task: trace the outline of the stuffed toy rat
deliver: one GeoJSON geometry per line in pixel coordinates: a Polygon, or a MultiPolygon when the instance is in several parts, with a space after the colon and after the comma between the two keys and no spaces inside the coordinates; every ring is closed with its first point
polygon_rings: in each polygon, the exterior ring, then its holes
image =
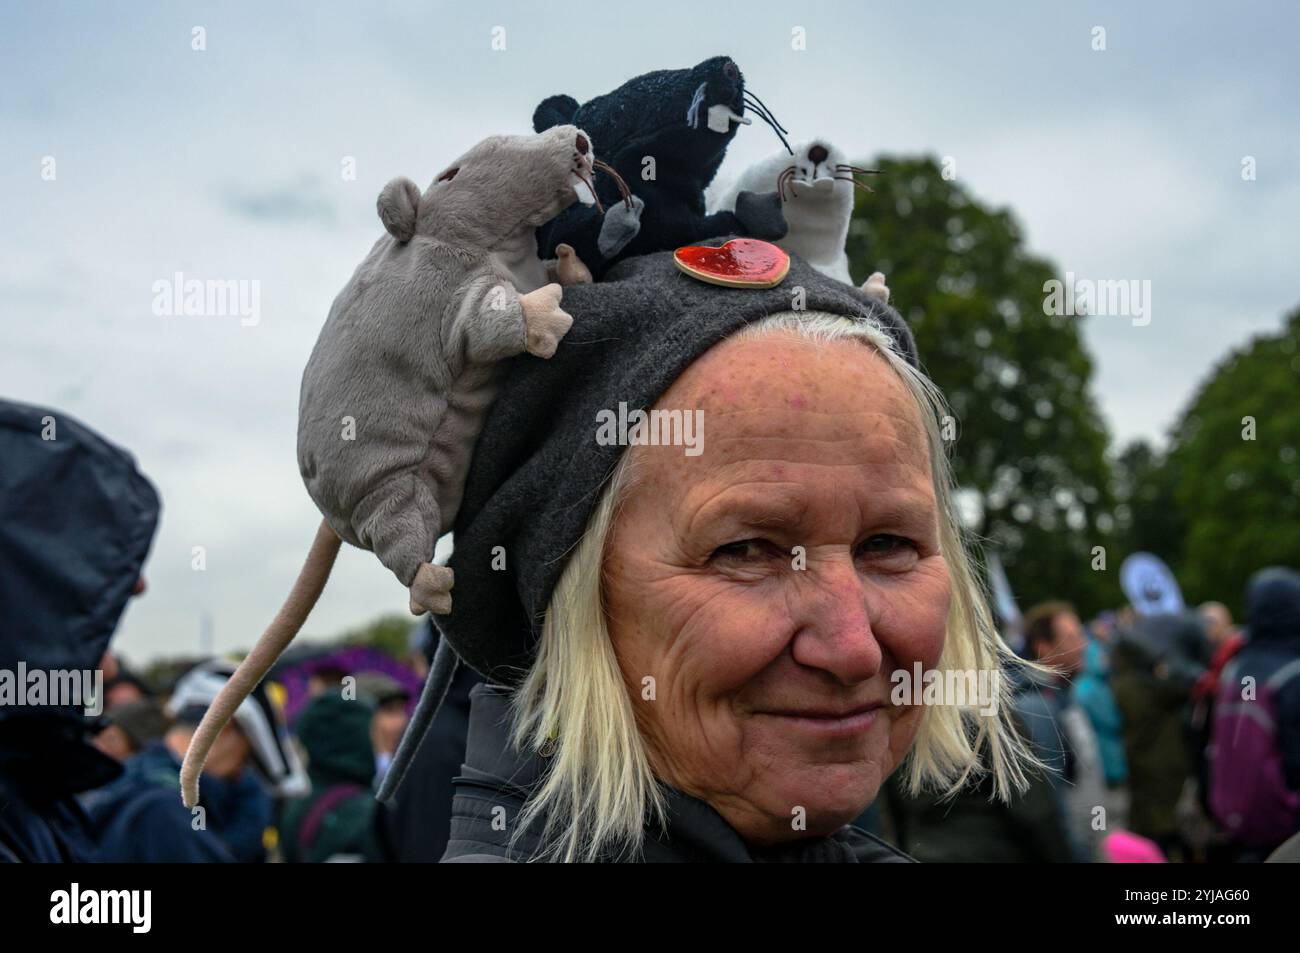
{"type": "MultiPolygon", "coordinates": [[[[789,232],[775,243],[788,251],[797,254],[824,275],[852,285],[845,245],[854,206],[855,188],[867,188],[855,179],[855,174],[872,172],[847,163],[841,150],[823,137],[795,145],[793,155],[777,153],[750,166],[728,187],[711,196],[709,207],[717,212],[734,208],[740,194],[774,187],[782,201],[789,232]]],[[[883,273],[875,272],[861,285],[862,290],[888,304],[889,293],[883,273]]]]}
{"type": "Polygon", "coordinates": [[[411,180],[397,177],[384,187],[376,205],[387,234],[379,239],[336,299],[303,374],[297,456],[306,488],[324,516],[302,571],[283,607],[207,712],[187,751],[181,776],[185,805],[197,803],[199,774],[215,737],[297,633],[322,591],[343,540],[373,552],[409,590],[412,612],[450,613],[452,570],[430,563],[437,538],[453,526],[475,442],[495,392],[495,363],[518,354],[550,358],[573,321],[560,307],[562,283],[590,282],[590,275],[569,248],[548,266],[537,257],[536,229],[576,200],[594,202],[594,155],[591,137],[571,124],[537,135],[492,137],[479,143],[439,174],[423,195],[411,180]]]}
{"type": "Polygon", "coordinates": [[[553,255],[560,244],[569,243],[597,277],[618,260],[730,234],[772,240],[786,234],[774,177],[759,193],[741,192],[728,210],[706,215],[703,192],[714,177],[740,124],[752,122],[744,113],[747,108],[773,127],[779,136],[783,130],[745,86],[741,72],[729,57],[717,56],[688,69],[656,71],[639,76],[581,106],[570,95],[556,95],[541,102],[533,116],[534,129],[540,132],[561,123],[574,123],[589,131],[600,143],[603,157],[632,187],[631,207],[616,204],[615,184],[597,176],[596,189],[612,206],[604,216],[592,208],[569,208],[539,232],[542,254],[553,255]],[[653,158],[653,178],[647,178],[648,160],[653,158]]]}

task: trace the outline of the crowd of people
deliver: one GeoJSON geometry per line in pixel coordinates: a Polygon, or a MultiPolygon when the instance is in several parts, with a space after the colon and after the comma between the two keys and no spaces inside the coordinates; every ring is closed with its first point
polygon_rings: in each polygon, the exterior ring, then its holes
{"type": "Polygon", "coordinates": [[[991,800],[980,782],[953,798],[912,798],[893,783],[878,815],[880,829],[918,859],[935,861],[1246,862],[1300,850],[1290,839],[1300,830],[1300,574],[1286,568],[1266,568],[1254,574],[1247,589],[1245,626],[1237,627],[1224,603],[1210,602],[1185,612],[1137,615],[1130,606],[1083,623],[1068,602],[1049,602],[1030,609],[1024,617],[1020,654],[1050,670],[1033,670],[1012,687],[1016,719],[1045,768],[1019,800],[1009,806],[991,800]]]}

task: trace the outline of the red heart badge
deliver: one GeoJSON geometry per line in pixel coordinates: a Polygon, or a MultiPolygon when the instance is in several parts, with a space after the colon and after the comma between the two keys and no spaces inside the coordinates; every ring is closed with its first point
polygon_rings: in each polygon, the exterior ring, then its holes
{"type": "Polygon", "coordinates": [[[770,288],[780,283],[787,274],[790,264],[789,255],[776,245],[765,241],[747,238],[731,239],[720,247],[698,246],[683,246],[674,252],[675,265],[683,272],[705,282],[729,287],[752,288],[770,288]]]}

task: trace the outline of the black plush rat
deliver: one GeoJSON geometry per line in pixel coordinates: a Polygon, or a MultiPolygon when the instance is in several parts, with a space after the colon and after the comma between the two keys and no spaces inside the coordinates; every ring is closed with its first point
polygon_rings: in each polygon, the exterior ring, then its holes
{"type": "Polygon", "coordinates": [[[666,250],[730,234],[770,240],[782,239],[787,229],[778,193],[740,193],[734,210],[705,214],[704,191],[714,177],[739,124],[749,124],[745,108],[782,132],[763,105],[746,91],[741,71],[729,57],[718,55],[691,68],[648,72],[580,106],[570,95],[556,95],[541,102],[533,116],[534,130],[540,132],[559,124],[580,124],[600,146],[602,158],[621,175],[633,192],[631,202],[619,202],[620,192],[612,177],[598,173],[595,188],[609,210],[568,208],[538,231],[539,251],[544,258],[553,258],[558,245],[568,243],[597,277],[612,264],[626,257],[666,250]]]}

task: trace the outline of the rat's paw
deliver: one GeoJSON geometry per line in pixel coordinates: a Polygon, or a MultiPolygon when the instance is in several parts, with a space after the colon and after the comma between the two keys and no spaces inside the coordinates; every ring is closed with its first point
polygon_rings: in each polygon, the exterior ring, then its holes
{"type": "Polygon", "coordinates": [[[526,349],[528,353],[544,358],[553,356],[560,340],[572,326],[572,317],[559,307],[563,291],[559,284],[552,283],[522,296],[520,300],[523,308],[526,332],[526,349]]]}
{"type": "Polygon", "coordinates": [[[563,243],[557,246],[556,276],[562,286],[593,283],[592,273],[570,245],[563,243]]]}
{"type": "Polygon", "coordinates": [[[632,206],[631,210],[623,200],[613,205],[606,211],[597,243],[601,255],[608,259],[618,254],[639,232],[641,215],[644,208],[644,200],[634,195],[630,199],[632,206]]]}
{"type": "Polygon", "coordinates": [[[757,193],[742,190],[736,198],[735,213],[746,233],[750,237],[770,241],[774,241],[784,237],[788,231],[788,224],[783,214],[780,197],[777,192],[757,193]]]}
{"type": "Polygon", "coordinates": [[[424,563],[420,567],[410,588],[410,609],[412,614],[420,615],[427,611],[437,615],[445,615],[450,613],[452,608],[451,592],[454,580],[454,571],[447,567],[424,563]]]}
{"type": "Polygon", "coordinates": [[[875,272],[861,285],[861,290],[869,296],[879,301],[883,304],[888,304],[890,296],[890,290],[885,283],[885,275],[880,272],[875,272]]]}

